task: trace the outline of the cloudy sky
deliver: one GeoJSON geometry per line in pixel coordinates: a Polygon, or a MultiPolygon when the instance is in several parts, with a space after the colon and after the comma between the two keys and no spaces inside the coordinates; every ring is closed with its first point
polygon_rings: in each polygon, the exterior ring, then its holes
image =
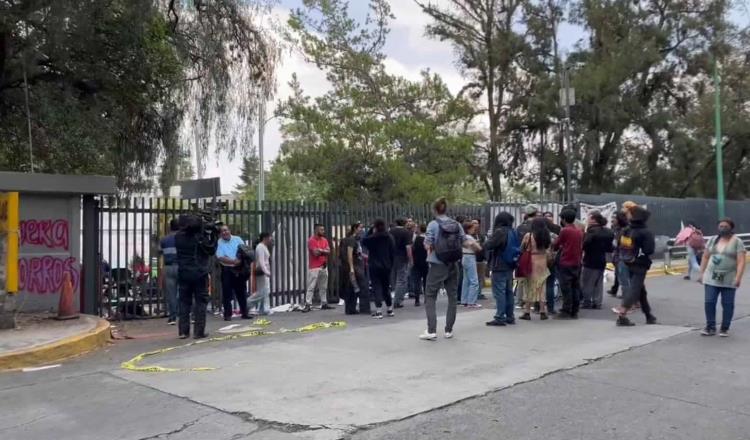
{"type": "MultiPolygon", "coordinates": [[[[391,24],[391,29],[385,49],[388,58],[386,62],[389,72],[413,79],[418,78],[421,71],[427,68],[441,75],[453,92],[457,91],[464,85],[460,74],[454,65],[454,54],[449,44],[439,42],[426,37],[423,32],[429,19],[412,0],[391,0],[391,6],[395,19],[391,24]]],[[[306,93],[315,97],[325,92],[328,86],[324,76],[315,66],[306,63],[295,53],[285,53],[278,71],[278,91],[275,102],[268,106],[269,116],[277,102],[286,98],[289,94],[288,82],[292,74],[296,72],[306,93]]],[[[207,166],[206,177],[221,177],[222,193],[230,193],[239,182],[240,157],[230,163],[223,162],[220,166],[215,157],[211,157],[207,166]]],[[[266,126],[265,145],[264,151],[266,165],[278,155],[281,140],[278,121],[272,118],[266,126]]],[[[563,51],[571,49],[584,36],[581,29],[569,25],[561,27],[559,36],[563,51]]],[[[275,8],[274,13],[280,22],[285,22],[290,10],[301,6],[301,0],[280,0],[279,5],[275,8]]],[[[368,0],[350,0],[350,12],[353,17],[364,18],[367,11],[368,0]]],[[[743,8],[732,18],[747,23],[747,10],[743,8]]]]}

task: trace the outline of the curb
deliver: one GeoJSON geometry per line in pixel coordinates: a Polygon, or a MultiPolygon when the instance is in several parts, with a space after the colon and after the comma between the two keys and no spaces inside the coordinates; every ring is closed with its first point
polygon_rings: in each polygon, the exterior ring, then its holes
{"type": "Polygon", "coordinates": [[[60,340],[26,349],[9,352],[5,354],[0,354],[0,370],[13,370],[47,364],[80,355],[106,345],[110,339],[110,322],[97,317],[98,322],[95,328],[83,333],[67,337],[60,340]]]}

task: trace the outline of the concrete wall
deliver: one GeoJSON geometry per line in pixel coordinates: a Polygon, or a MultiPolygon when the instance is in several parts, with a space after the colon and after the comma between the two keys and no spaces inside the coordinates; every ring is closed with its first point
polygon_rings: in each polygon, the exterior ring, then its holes
{"type": "Polygon", "coordinates": [[[16,306],[24,312],[39,311],[56,311],[62,286],[63,273],[70,272],[74,288],[76,310],[79,306],[81,279],[80,260],[81,232],[81,202],[79,196],[22,194],[20,196],[19,290],[16,306]]]}

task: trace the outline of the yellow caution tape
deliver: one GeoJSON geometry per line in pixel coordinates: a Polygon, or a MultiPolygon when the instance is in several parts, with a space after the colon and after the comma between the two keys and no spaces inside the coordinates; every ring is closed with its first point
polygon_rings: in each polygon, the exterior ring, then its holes
{"type": "Polygon", "coordinates": [[[259,318],[254,321],[253,325],[260,326],[267,326],[271,324],[271,321],[267,319],[261,318],[259,318]]]}
{"type": "MultiPolygon", "coordinates": [[[[281,329],[278,331],[267,331],[257,330],[241,333],[199,340],[190,343],[172,347],[165,348],[139,354],[131,359],[121,364],[121,368],[132,371],[141,372],[157,373],[187,371],[212,371],[217,369],[212,367],[174,368],[164,367],[157,365],[150,365],[142,366],[138,365],[143,359],[178,349],[186,348],[192,346],[206,343],[230,340],[241,338],[265,336],[288,333],[306,333],[318,330],[340,327],[344,327],[347,325],[345,321],[336,321],[332,322],[320,322],[311,324],[294,329],[281,329]]],[[[254,325],[263,326],[271,325],[271,321],[264,319],[259,319],[254,322],[254,325]]]]}

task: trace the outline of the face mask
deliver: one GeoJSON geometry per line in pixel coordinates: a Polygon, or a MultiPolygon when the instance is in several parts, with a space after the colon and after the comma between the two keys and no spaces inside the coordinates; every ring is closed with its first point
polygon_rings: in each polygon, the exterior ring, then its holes
{"type": "Polygon", "coordinates": [[[732,231],[730,228],[724,227],[720,227],[718,230],[718,232],[719,236],[723,237],[727,237],[732,235],[732,231]]]}

